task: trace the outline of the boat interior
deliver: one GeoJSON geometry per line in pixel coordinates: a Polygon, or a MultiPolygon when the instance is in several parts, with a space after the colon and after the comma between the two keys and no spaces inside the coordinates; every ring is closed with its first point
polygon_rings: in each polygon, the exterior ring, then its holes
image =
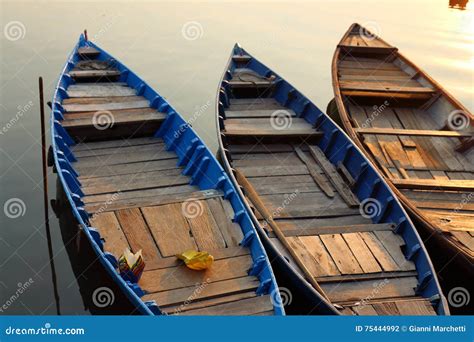
{"type": "MultiPolygon", "coordinates": [[[[236,45],[224,75],[219,95],[219,125],[223,160],[234,175],[241,174],[253,187],[294,251],[301,259],[313,278],[317,281],[329,300],[343,315],[433,315],[444,312],[428,269],[422,267],[420,245],[414,240],[416,234],[390,192],[348,139],[317,107],[274,72],[236,45]]],[[[282,253],[296,271],[303,274],[294,258],[275,233],[265,216],[247,196],[247,200],[260,226],[276,248],[282,253]]]]}
{"type": "Polygon", "coordinates": [[[384,174],[407,200],[435,229],[436,234],[441,233],[472,261],[474,256],[474,207],[472,200],[474,185],[473,116],[468,110],[450,96],[433,80],[399,53],[397,49],[359,25],[354,24],[340,42],[333,63],[333,75],[335,90],[345,108],[339,108],[346,126],[354,132],[355,136],[384,174]]]}
{"type": "Polygon", "coordinates": [[[55,113],[58,119],[57,131],[65,130],[67,134],[56,137],[56,143],[64,155],[59,164],[67,171],[63,173],[85,219],[99,234],[103,250],[118,259],[128,247],[134,253],[141,251],[146,266],[136,291],[144,303],[154,300],[158,305],[161,313],[175,315],[270,315],[284,312],[279,308],[275,309],[269,291],[275,292],[271,273],[265,265],[266,257],[258,239],[252,239],[251,221],[241,211],[237,218],[238,200],[231,198],[230,183],[221,173],[218,186],[213,186],[216,179],[208,179],[202,169],[207,167],[210,175],[218,164],[210,160],[202,143],[196,137],[188,147],[179,145],[189,136],[188,126],[180,125],[181,130],[167,133],[177,116],[170,113],[169,104],[161,105],[147,99],[148,86],[130,87],[130,82],[135,76],[92,44],[80,45],[72,57],[69,71],[70,85],[63,88],[62,110],[55,113]],[[207,251],[215,258],[210,268],[200,272],[188,268],[175,256],[188,250],[207,251]]]}

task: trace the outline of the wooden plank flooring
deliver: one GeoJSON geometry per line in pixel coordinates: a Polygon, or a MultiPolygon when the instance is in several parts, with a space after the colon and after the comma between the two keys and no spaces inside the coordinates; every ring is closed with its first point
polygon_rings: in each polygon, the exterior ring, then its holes
{"type": "MultiPolygon", "coordinates": [[[[343,175],[343,170],[329,161],[323,151],[313,142],[302,143],[289,140],[293,130],[315,130],[305,120],[291,115],[292,127],[281,133],[286,139],[247,141],[246,136],[257,136],[271,124],[271,111],[287,109],[272,98],[260,98],[244,97],[231,100],[225,111],[224,135],[234,134],[233,138],[227,141],[226,147],[231,155],[231,166],[243,173],[258,193],[262,201],[296,253],[304,262],[311,275],[318,280],[333,303],[342,304],[342,314],[400,314],[406,312],[436,314],[430,303],[415,296],[418,275],[414,263],[405,258],[403,239],[392,231],[396,225],[392,223],[376,224],[360,214],[358,198],[352,192],[350,185],[351,178],[343,175]],[[374,295],[374,282],[381,283],[383,288],[374,295]],[[364,308],[358,307],[357,302],[365,302],[364,308]],[[233,133],[238,130],[243,133],[239,136],[233,133]],[[403,300],[399,311],[397,304],[403,300]]],[[[267,232],[270,239],[295,268],[301,271],[293,258],[257,211],[256,217],[267,232]]],[[[410,78],[394,65],[386,61],[380,69],[389,79],[393,76],[410,78]]],[[[410,87],[422,87],[418,82],[407,80],[410,87]]],[[[365,72],[371,60],[356,69],[365,72]]],[[[373,135],[372,143],[376,146],[378,135],[373,135]]],[[[378,147],[382,156],[387,155],[385,162],[391,158],[378,147]]],[[[394,144],[387,149],[403,148],[394,144]]],[[[395,163],[387,166],[395,169],[395,163]]],[[[398,142],[398,137],[391,138],[398,142]]],[[[368,119],[364,110],[363,116],[368,119]]],[[[343,67],[352,67],[347,64],[343,67]]]]}
{"type": "Polygon", "coordinates": [[[143,300],[155,300],[167,314],[249,314],[271,313],[273,305],[268,296],[257,297],[255,291],[259,284],[258,278],[246,274],[252,262],[248,249],[238,246],[243,237],[240,226],[232,221],[234,213],[230,203],[223,199],[223,193],[215,190],[200,191],[189,184],[189,177],[181,175],[182,169],[176,166],[177,158],[165,150],[163,142],[157,138],[138,138],[126,140],[84,143],[75,145],[72,150],[77,156],[76,166],[81,173],[80,177],[85,195],[86,208],[92,215],[91,224],[98,229],[105,241],[104,249],[119,257],[127,247],[136,252],[141,249],[146,265],[145,271],[139,284],[148,293],[143,300]],[[174,256],[190,249],[209,251],[215,258],[215,262],[208,271],[199,272],[188,269],[174,256]],[[160,166],[153,163],[170,159],[170,164],[160,166]],[[193,206],[197,213],[187,214],[187,206],[193,206]],[[102,166],[97,170],[97,163],[102,166]]]}
{"type": "Polygon", "coordinates": [[[69,97],[61,103],[65,111],[62,125],[77,143],[70,148],[76,159],[72,166],[79,174],[85,210],[91,215],[90,224],[99,231],[104,242],[104,250],[119,258],[128,247],[134,253],[141,251],[145,264],[145,270],[138,284],[147,293],[142,300],[155,300],[160,308],[167,314],[184,314],[203,315],[207,314],[236,315],[273,314],[273,304],[269,296],[257,296],[256,291],[260,283],[257,277],[248,275],[253,259],[248,248],[239,246],[243,236],[240,225],[232,221],[235,215],[232,206],[219,190],[201,190],[190,183],[190,177],[183,175],[175,153],[167,150],[163,141],[153,136],[167,116],[151,107],[148,101],[125,83],[118,81],[119,71],[107,62],[94,60],[100,52],[93,48],[80,48],[79,55],[83,58],[69,74],[75,81],[66,91],[69,97]],[[191,270],[175,256],[191,249],[209,252],[215,260],[209,269],[202,271],[191,270]]]}
{"type": "Polygon", "coordinates": [[[474,188],[474,164],[467,154],[456,152],[457,140],[459,136],[472,136],[472,132],[466,131],[443,131],[441,126],[436,123],[428,112],[418,109],[391,107],[385,108],[381,114],[373,115],[373,107],[350,104],[349,109],[356,127],[366,127],[362,129],[355,129],[366,138],[364,142],[372,156],[382,168],[387,170],[386,175],[401,192],[416,205],[423,215],[435,225],[446,237],[468,254],[474,255],[474,237],[468,233],[473,229],[471,224],[474,213],[474,208],[470,203],[469,199],[474,188]],[[383,151],[389,145],[391,150],[390,157],[384,155],[383,151]],[[388,135],[384,134],[403,131],[403,135],[388,135]],[[397,168],[394,163],[398,163],[401,167],[397,168]]]}

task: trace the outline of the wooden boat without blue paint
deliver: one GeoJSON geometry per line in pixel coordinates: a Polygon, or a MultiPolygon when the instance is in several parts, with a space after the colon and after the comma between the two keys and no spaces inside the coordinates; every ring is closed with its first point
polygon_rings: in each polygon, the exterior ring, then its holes
{"type": "Polygon", "coordinates": [[[334,54],[332,72],[336,108],[344,127],[348,134],[380,171],[417,224],[431,254],[441,272],[440,277],[445,279],[446,289],[457,287],[473,288],[468,281],[474,277],[474,207],[471,203],[474,191],[474,117],[471,112],[428,75],[399,52],[396,48],[358,24],[353,24],[342,38],[334,54]]]}

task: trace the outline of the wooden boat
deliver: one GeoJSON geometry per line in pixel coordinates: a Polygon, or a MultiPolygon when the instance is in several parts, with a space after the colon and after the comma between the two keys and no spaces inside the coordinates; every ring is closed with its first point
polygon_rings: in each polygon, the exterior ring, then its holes
{"type": "MultiPolygon", "coordinates": [[[[104,51],[81,35],[60,76],[53,100],[51,122],[52,154],[51,158],[73,213],[89,240],[103,266],[140,313],[147,314],[214,315],[283,315],[285,310],[279,303],[279,293],[268,259],[251,220],[233,185],[222,168],[190,126],[164,99],[135,74],[104,51]],[[135,253],[141,250],[145,263],[145,269],[139,281],[127,281],[120,276],[117,269],[117,260],[127,247],[135,253]],[[214,258],[213,264],[203,272],[188,269],[175,255],[187,250],[208,251],[214,258]]],[[[99,291],[97,301],[103,300],[107,294],[99,291]]]]}
{"type": "Polygon", "coordinates": [[[448,309],[426,250],[413,225],[389,187],[360,150],[332,120],[290,84],[242,48],[236,44],[227,64],[218,91],[217,110],[221,162],[253,213],[252,218],[258,228],[280,286],[289,287],[294,297],[300,296],[297,307],[286,307],[287,312],[305,314],[415,315],[448,314],[448,309]]]}
{"type": "Polygon", "coordinates": [[[474,277],[474,207],[472,201],[474,186],[473,115],[438,83],[405,57],[394,47],[358,24],[353,24],[342,38],[334,54],[332,69],[333,83],[337,109],[346,132],[378,168],[420,228],[420,233],[432,252],[431,258],[439,260],[440,269],[451,286],[468,286],[468,281],[474,277]]]}

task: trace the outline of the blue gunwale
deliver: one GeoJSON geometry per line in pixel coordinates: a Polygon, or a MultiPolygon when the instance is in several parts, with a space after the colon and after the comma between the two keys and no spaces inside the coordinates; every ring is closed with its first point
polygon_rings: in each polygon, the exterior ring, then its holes
{"type": "MultiPolygon", "coordinates": [[[[219,149],[218,153],[225,169],[234,183],[238,185],[232,167],[226,155],[222,137],[219,133],[225,116],[225,110],[229,97],[227,82],[232,78],[232,73],[236,66],[232,59],[233,55],[247,55],[251,57],[246,67],[265,77],[272,75],[276,77],[274,81],[276,85],[273,98],[282,105],[294,111],[298,117],[302,118],[324,133],[317,145],[321,148],[332,163],[342,162],[354,178],[357,184],[354,192],[360,201],[369,198],[374,198],[384,205],[379,215],[373,218],[374,223],[394,222],[398,223],[395,232],[402,237],[406,244],[408,258],[415,263],[420,287],[418,294],[435,304],[435,309],[438,315],[449,315],[449,309],[446,299],[443,294],[432,263],[425,247],[415,227],[394,193],[377,170],[343,130],[325,113],[319,109],[316,105],[283,78],[261,62],[236,43],[230,54],[220,81],[218,85],[215,111],[218,136],[219,149]]],[[[260,226],[258,220],[248,206],[248,202],[244,201],[259,232],[260,236],[269,255],[275,255],[272,265],[289,272],[299,290],[317,298],[318,306],[317,313],[328,314],[340,314],[333,304],[325,300],[304,278],[298,271],[283,258],[275,245],[271,242],[266,233],[260,226]]],[[[236,187],[240,197],[245,198],[239,186],[236,187]]]]}
{"type": "MultiPolygon", "coordinates": [[[[154,136],[163,138],[168,150],[172,150],[178,155],[179,165],[186,166],[183,172],[191,176],[191,183],[198,186],[201,190],[214,189],[219,189],[225,194],[225,198],[230,201],[235,213],[234,221],[239,223],[245,237],[243,242],[249,249],[254,263],[252,270],[261,282],[256,294],[272,294],[274,300],[274,314],[279,315],[285,315],[283,306],[277,304],[280,293],[267,255],[245,206],[238,195],[236,189],[215,157],[205,145],[192,128],[168,102],[139,77],[120,62],[114,59],[121,74],[119,81],[125,82],[142,96],[149,100],[152,107],[166,114],[166,118],[154,136]]],[[[61,105],[63,99],[67,98],[66,90],[69,85],[74,83],[68,73],[80,59],[77,52],[80,47],[90,46],[100,51],[99,60],[107,60],[114,58],[92,42],[88,41],[81,35],[78,42],[70,54],[62,70],[53,95],[52,106],[50,121],[51,143],[54,159],[54,165],[61,183],[74,215],[102,264],[113,280],[141,314],[150,315],[158,315],[162,313],[157,304],[153,301],[144,302],[139,298],[145,294],[138,284],[123,280],[116,270],[116,257],[104,250],[99,231],[89,225],[89,215],[84,209],[81,199],[82,193],[74,166],[74,157],[68,147],[75,144],[61,124],[63,109],[61,105]]]]}

